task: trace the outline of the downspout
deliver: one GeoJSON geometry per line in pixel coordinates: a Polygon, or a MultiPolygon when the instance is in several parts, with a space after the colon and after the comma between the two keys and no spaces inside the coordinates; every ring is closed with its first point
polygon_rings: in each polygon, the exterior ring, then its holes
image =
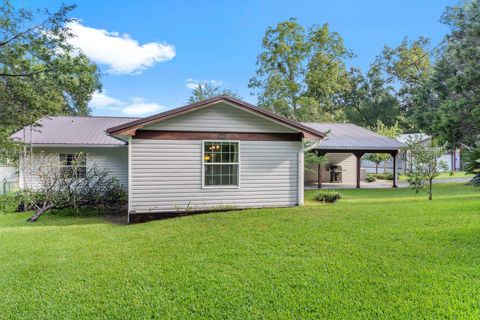
{"type": "Polygon", "coordinates": [[[130,135],[128,138],[128,191],[127,189],[128,195],[128,224],[130,224],[130,213],[132,209],[132,201],[131,203],[132,197],[132,186],[131,188],[132,182],[132,165],[131,161],[132,147],[132,138],[130,135]]]}
{"type": "Polygon", "coordinates": [[[298,184],[297,189],[298,187],[298,195],[297,204],[300,206],[304,204],[304,145],[304,140],[302,137],[301,142],[301,147],[298,153],[298,171],[297,176],[298,184]]]}
{"type": "Polygon", "coordinates": [[[27,158],[26,133],[26,129],[24,126],[23,131],[23,148],[21,165],[22,171],[23,182],[21,188],[27,188],[26,175],[26,164],[27,158]]]}

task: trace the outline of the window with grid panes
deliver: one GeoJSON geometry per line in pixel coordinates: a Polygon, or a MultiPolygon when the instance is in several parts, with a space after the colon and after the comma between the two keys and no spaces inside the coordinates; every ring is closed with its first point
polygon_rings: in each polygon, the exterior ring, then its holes
{"type": "Polygon", "coordinates": [[[203,146],[204,186],[239,186],[239,142],[223,141],[204,141],[203,146]]]}
{"type": "Polygon", "coordinates": [[[80,178],[84,178],[86,174],[86,154],[80,153],[74,154],[59,154],[60,165],[60,169],[65,176],[69,178],[74,178],[72,177],[80,178]]]}

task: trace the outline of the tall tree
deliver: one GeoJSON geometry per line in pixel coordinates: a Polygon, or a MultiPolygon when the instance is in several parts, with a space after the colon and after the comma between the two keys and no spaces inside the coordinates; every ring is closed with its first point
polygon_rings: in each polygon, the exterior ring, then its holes
{"type": "Polygon", "coordinates": [[[200,101],[216,96],[224,94],[237,98],[241,98],[239,94],[235,91],[228,89],[223,89],[219,86],[208,82],[204,82],[199,84],[193,89],[189,98],[188,99],[188,103],[192,103],[200,101]]]}
{"type": "Polygon", "coordinates": [[[259,105],[282,115],[286,117],[302,121],[311,121],[323,119],[332,119],[339,116],[339,106],[336,102],[340,92],[346,85],[347,75],[344,60],[352,57],[352,53],[346,49],[339,34],[330,31],[328,25],[318,26],[313,26],[306,31],[294,18],[280,23],[275,27],[268,27],[262,42],[263,51],[258,57],[256,75],[249,81],[249,87],[258,91],[259,105]]]}
{"type": "Polygon", "coordinates": [[[402,117],[402,125],[407,128],[413,126],[411,119],[415,106],[413,100],[416,93],[419,89],[427,80],[431,73],[431,62],[428,53],[429,40],[420,36],[417,40],[411,41],[405,38],[398,47],[394,48],[387,46],[384,47],[381,54],[375,60],[374,65],[382,74],[383,81],[387,84],[391,84],[388,89],[398,98],[400,110],[402,117]]]}
{"type": "Polygon", "coordinates": [[[394,126],[400,117],[398,100],[391,92],[392,90],[383,80],[377,66],[374,64],[365,76],[359,68],[352,68],[349,73],[348,80],[348,87],[342,92],[340,104],[344,107],[347,120],[361,126],[368,127],[375,127],[379,121],[387,126],[394,126]]]}
{"type": "Polygon", "coordinates": [[[451,27],[450,31],[444,40],[445,44],[441,51],[440,56],[429,79],[415,95],[417,108],[414,117],[417,126],[425,128],[428,133],[436,135],[441,142],[447,142],[450,147],[455,147],[462,143],[468,145],[473,145],[480,140],[480,91],[479,87],[480,79],[480,26],[480,6],[478,1],[471,1],[459,6],[447,8],[441,21],[451,27]]]}
{"type": "Polygon", "coordinates": [[[88,103],[94,91],[101,89],[100,76],[96,66],[90,62],[88,58],[77,49],[72,47],[68,41],[73,35],[65,25],[71,20],[67,14],[76,7],[62,5],[58,11],[17,9],[7,1],[3,1],[0,7],[0,145],[2,150],[9,143],[7,138],[12,132],[32,123],[39,118],[47,115],[72,114],[85,114],[89,112],[88,103]]]}

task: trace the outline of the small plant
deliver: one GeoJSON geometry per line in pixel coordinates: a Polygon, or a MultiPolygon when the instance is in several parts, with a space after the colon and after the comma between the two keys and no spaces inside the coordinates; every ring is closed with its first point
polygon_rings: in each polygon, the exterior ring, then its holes
{"type": "Polygon", "coordinates": [[[475,175],[470,182],[472,184],[475,186],[480,187],[480,144],[466,153],[464,163],[464,169],[467,174],[473,174],[475,175]]]}
{"type": "Polygon", "coordinates": [[[326,203],[334,203],[341,198],[341,196],[338,192],[330,191],[322,191],[318,193],[317,193],[315,197],[316,200],[319,201],[326,203]]]}
{"type": "Polygon", "coordinates": [[[412,171],[408,175],[408,181],[411,188],[417,193],[421,191],[426,190],[428,194],[428,200],[432,200],[433,196],[433,180],[443,172],[448,170],[447,164],[441,158],[445,151],[445,146],[425,145],[419,141],[413,140],[408,143],[406,147],[412,154],[412,171]]]}
{"type": "Polygon", "coordinates": [[[370,174],[368,174],[366,180],[367,182],[372,183],[370,182],[375,182],[376,180],[375,176],[370,174]]]}

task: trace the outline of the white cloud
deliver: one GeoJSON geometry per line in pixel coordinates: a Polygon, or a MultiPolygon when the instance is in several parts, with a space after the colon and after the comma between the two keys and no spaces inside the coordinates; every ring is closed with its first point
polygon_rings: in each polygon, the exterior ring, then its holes
{"type": "Polygon", "coordinates": [[[218,80],[198,80],[190,78],[186,80],[186,88],[192,90],[198,87],[200,84],[209,83],[215,86],[220,86],[224,83],[222,81],[218,80]]]}
{"type": "Polygon", "coordinates": [[[145,102],[143,98],[131,98],[131,102],[127,105],[123,107],[122,106],[121,112],[127,115],[132,116],[137,116],[137,115],[141,116],[149,114],[154,114],[166,108],[156,103],[146,102],[145,102]]]}
{"type": "Polygon", "coordinates": [[[129,116],[143,116],[156,113],[161,111],[166,108],[156,103],[152,102],[146,102],[144,98],[140,97],[132,97],[127,100],[129,101],[123,101],[107,95],[105,91],[103,93],[97,92],[94,93],[90,102],[89,106],[93,109],[101,110],[116,111],[129,116]]]}
{"type": "Polygon", "coordinates": [[[79,48],[92,60],[100,64],[104,64],[110,66],[108,72],[115,74],[131,74],[140,73],[147,68],[152,66],[156,63],[167,61],[175,58],[175,47],[169,44],[156,42],[152,42],[140,44],[128,35],[84,26],[78,21],[68,22],[68,26],[76,36],[70,39],[70,43],[74,46],[79,48]]]}
{"type": "Polygon", "coordinates": [[[111,107],[120,105],[123,103],[119,100],[114,98],[107,95],[105,90],[102,92],[94,92],[92,96],[92,98],[90,102],[90,106],[93,108],[111,108],[111,107]]]}

